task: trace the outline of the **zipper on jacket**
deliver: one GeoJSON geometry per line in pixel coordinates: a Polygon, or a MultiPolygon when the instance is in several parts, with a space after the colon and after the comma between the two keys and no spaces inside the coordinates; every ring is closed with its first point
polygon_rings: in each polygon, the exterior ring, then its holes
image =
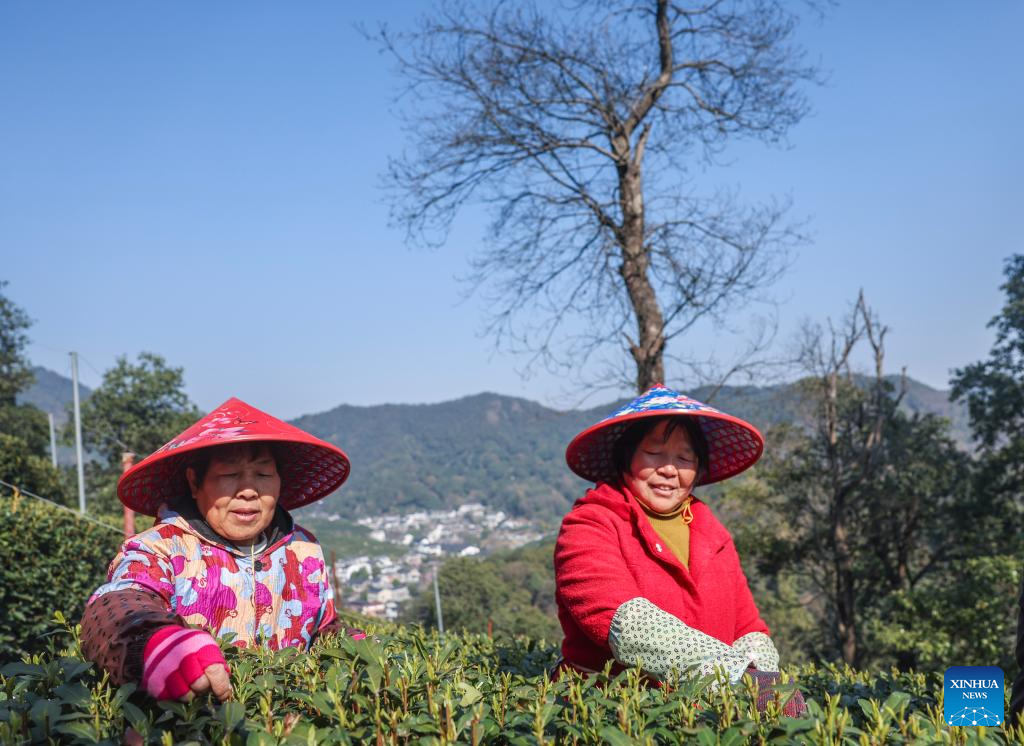
{"type": "Polygon", "coordinates": [[[254,646],[258,646],[259,642],[257,632],[259,625],[259,620],[257,615],[256,596],[256,574],[255,567],[254,544],[250,544],[250,572],[252,583],[252,590],[251,601],[253,609],[253,626],[252,637],[254,646]]]}

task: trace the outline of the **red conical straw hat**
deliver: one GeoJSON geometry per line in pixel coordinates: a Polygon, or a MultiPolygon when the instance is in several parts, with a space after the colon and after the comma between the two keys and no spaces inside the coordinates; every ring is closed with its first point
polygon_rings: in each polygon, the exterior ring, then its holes
{"type": "Polygon", "coordinates": [[[350,461],[342,450],[235,398],[231,398],[122,475],[118,483],[118,497],[124,505],[138,512],[155,516],[160,504],[191,493],[184,472],[192,460],[191,453],[200,449],[224,444],[261,441],[274,443],[278,471],[281,477],[281,491],[278,504],[285,509],[295,508],[315,502],[337,489],[350,474],[350,461]]]}

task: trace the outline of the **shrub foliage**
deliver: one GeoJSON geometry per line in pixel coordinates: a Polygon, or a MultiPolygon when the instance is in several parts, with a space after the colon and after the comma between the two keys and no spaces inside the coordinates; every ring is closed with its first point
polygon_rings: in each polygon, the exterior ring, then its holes
{"type": "Polygon", "coordinates": [[[371,639],[326,638],[310,652],[227,649],[235,698],[222,705],[203,697],[188,703],[156,703],[136,692],[134,684],[117,687],[79,656],[75,628],[66,625],[66,635],[54,639],[53,650],[0,668],[0,738],[1,742],[119,743],[130,727],[148,744],[445,744],[449,743],[568,744],[695,743],[701,744],[782,743],[830,744],[907,743],[1024,743],[1024,730],[946,727],[941,718],[941,674],[889,673],[870,675],[847,668],[806,666],[790,671],[809,701],[809,716],[799,719],[780,718],[780,707],[793,685],[779,685],[779,697],[764,714],[756,712],[749,687],[712,691],[699,683],[660,688],[648,688],[636,671],[582,679],[572,674],[553,683],[547,675],[558,650],[542,641],[493,639],[480,635],[449,635],[444,639],[415,627],[370,627],[371,639]]]}
{"type": "Polygon", "coordinates": [[[110,526],[82,520],[73,512],[58,509],[27,497],[15,499],[6,494],[0,500],[0,610],[0,661],[14,660],[24,654],[46,649],[44,634],[52,629],[49,620],[57,609],[69,618],[78,619],[91,592],[103,582],[108,564],[115,555],[122,539],[118,530],[110,526]]]}

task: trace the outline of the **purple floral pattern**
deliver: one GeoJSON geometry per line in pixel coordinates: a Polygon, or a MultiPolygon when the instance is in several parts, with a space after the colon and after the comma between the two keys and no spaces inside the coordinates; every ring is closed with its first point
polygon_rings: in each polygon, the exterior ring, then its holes
{"type": "Polygon", "coordinates": [[[156,526],[128,540],[109,567],[108,582],[95,591],[90,601],[111,591],[142,587],[159,595],[171,610],[189,624],[202,627],[218,637],[227,637],[240,646],[266,645],[272,649],[284,647],[308,647],[315,633],[335,618],[333,593],[321,547],[313,536],[298,526],[289,534],[253,557],[205,541],[175,512],[164,509],[156,526]]]}

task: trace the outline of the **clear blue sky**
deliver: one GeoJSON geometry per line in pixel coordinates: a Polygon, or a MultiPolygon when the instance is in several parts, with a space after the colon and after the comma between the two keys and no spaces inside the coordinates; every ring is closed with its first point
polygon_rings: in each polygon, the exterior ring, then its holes
{"type": "MultiPolygon", "coordinates": [[[[69,349],[84,355],[83,381],[94,386],[117,355],[152,350],[186,369],[188,392],[205,409],[234,394],[287,418],[342,403],[433,402],[490,389],[566,407],[577,403],[560,381],[544,374],[520,379],[521,359],[495,352],[481,331],[482,301],[460,301],[459,276],[482,236],[483,217],[469,212],[445,248],[436,252],[408,250],[399,231],[390,229],[377,176],[404,144],[390,102],[398,89],[391,64],[354,27],[384,19],[400,27],[429,3],[89,2],[5,1],[0,6],[0,276],[10,281],[6,292],[36,320],[29,352],[34,362],[65,373],[69,349]]],[[[803,319],[840,315],[861,286],[891,331],[889,362],[931,385],[946,388],[950,369],[984,357],[992,341],[985,324],[999,309],[1002,259],[1024,249],[1024,90],[1019,50],[1024,4],[1017,0],[981,2],[845,2],[821,21],[806,19],[800,37],[830,75],[826,86],[808,91],[815,113],[792,131],[787,150],[745,145],[728,153],[730,165],[702,176],[708,185],[737,185],[745,196],[789,195],[814,236],[774,292],[780,301],[783,345],[803,319]]],[[[686,343],[696,349],[730,349],[712,330],[699,330],[686,343]]]]}

